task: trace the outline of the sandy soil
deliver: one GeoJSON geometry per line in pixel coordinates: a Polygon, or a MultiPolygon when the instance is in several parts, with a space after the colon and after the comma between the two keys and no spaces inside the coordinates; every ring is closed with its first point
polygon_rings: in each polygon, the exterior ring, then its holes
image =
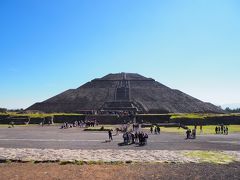
{"type": "Polygon", "coordinates": [[[27,163],[4,163],[0,165],[0,180],[21,180],[42,179],[46,180],[50,179],[54,180],[69,179],[86,179],[90,180],[95,179],[136,179],[232,179],[239,179],[240,175],[240,163],[234,163],[226,165],[204,164],[189,163],[183,164],[137,164],[109,165],[60,165],[56,163],[37,164],[27,163]]]}

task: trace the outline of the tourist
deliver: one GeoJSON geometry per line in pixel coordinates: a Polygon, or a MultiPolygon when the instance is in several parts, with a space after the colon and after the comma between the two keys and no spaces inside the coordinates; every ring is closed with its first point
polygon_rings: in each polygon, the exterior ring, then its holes
{"type": "Polygon", "coordinates": [[[226,125],[226,134],[227,136],[229,132],[228,131],[228,127],[226,125]]]}
{"type": "Polygon", "coordinates": [[[144,143],[147,144],[148,134],[146,132],[144,135],[144,143]]]}
{"type": "Polygon", "coordinates": [[[153,132],[153,126],[151,126],[150,129],[151,135],[153,132]]]}
{"type": "Polygon", "coordinates": [[[136,143],[140,142],[138,140],[139,136],[138,138],[138,132],[136,132],[135,135],[135,143],[136,143]]]}
{"type": "Polygon", "coordinates": [[[196,129],[193,129],[192,132],[192,138],[195,139],[196,139],[196,129]]]}
{"type": "Polygon", "coordinates": [[[221,132],[221,127],[219,125],[218,130],[218,134],[222,133],[221,132]]]}
{"type": "Polygon", "coordinates": [[[201,124],[200,129],[200,134],[204,133],[203,132],[203,128],[201,124]]]}
{"type": "Polygon", "coordinates": [[[221,128],[221,134],[223,134],[224,126],[222,123],[221,128]]]}
{"type": "Polygon", "coordinates": [[[13,129],[14,125],[14,122],[12,121],[11,120],[10,124],[12,127],[13,129]]]}
{"type": "Polygon", "coordinates": [[[186,134],[186,139],[189,139],[190,138],[191,130],[189,129],[187,129],[186,134]]]}
{"type": "Polygon", "coordinates": [[[136,143],[135,142],[135,137],[133,133],[131,133],[132,144],[136,143]]]}
{"type": "Polygon", "coordinates": [[[108,131],[109,139],[109,140],[113,140],[112,135],[112,129],[108,131]]]}
{"type": "Polygon", "coordinates": [[[143,133],[141,131],[138,136],[139,140],[139,145],[142,145],[143,143],[143,133]]]}
{"type": "Polygon", "coordinates": [[[127,134],[127,142],[129,145],[132,138],[131,133],[129,131],[127,134]]]}
{"type": "Polygon", "coordinates": [[[161,127],[157,126],[157,133],[160,134],[160,128],[161,127]]]}
{"type": "Polygon", "coordinates": [[[223,134],[226,135],[226,126],[224,126],[223,129],[223,134]]]}
{"type": "Polygon", "coordinates": [[[216,125],[215,129],[215,133],[218,134],[218,127],[216,125]]]}
{"type": "Polygon", "coordinates": [[[126,131],[123,135],[124,143],[125,144],[127,144],[127,135],[126,131]]]}
{"type": "Polygon", "coordinates": [[[157,134],[157,127],[155,127],[154,130],[155,134],[157,134]]]}

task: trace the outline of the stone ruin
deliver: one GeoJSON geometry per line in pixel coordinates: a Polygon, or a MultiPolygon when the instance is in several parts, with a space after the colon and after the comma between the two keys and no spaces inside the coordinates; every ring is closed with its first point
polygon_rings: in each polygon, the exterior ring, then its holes
{"type": "Polygon", "coordinates": [[[224,111],[220,108],[210,103],[203,102],[178,90],[172,89],[158,82],[151,78],[147,78],[138,74],[130,73],[118,73],[116,74],[109,74],[101,78],[95,79],[83,85],[76,89],[70,89],[45,101],[30,106],[27,110],[33,110],[42,111],[48,113],[58,112],[75,113],[94,111],[131,111],[141,113],[181,113],[223,113],[224,111]]]}

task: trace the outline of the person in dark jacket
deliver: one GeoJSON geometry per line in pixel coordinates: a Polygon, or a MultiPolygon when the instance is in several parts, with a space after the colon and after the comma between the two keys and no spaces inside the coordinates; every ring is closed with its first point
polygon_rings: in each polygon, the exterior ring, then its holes
{"type": "Polygon", "coordinates": [[[108,131],[109,139],[109,140],[113,140],[112,135],[112,130],[110,130],[108,131]]]}

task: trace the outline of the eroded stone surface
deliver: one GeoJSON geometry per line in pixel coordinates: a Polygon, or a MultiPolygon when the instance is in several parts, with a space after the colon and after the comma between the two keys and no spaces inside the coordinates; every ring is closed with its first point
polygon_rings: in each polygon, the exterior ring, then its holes
{"type": "MultiPolygon", "coordinates": [[[[189,157],[184,154],[192,151],[178,151],[156,150],[118,150],[108,149],[100,150],[102,149],[96,150],[77,150],[61,149],[57,150],[53,149],[31,149],[27,148],[23,149],[17,148],[18,149],[10,148],[0,148],[0,159],[5,160],[10,160],[33,161],[76,161],[74,160],[81,161],[98,161],[111,162],[120,161],[127,162],[125,161],[140,162],[164,162],[187,163],[192,162],[197,163],[201,162],[197,157],[189,157]]],[[[236,161],[240,162],[240,151],[218,151],[228,155],[232,157],[236,161]]]]}

